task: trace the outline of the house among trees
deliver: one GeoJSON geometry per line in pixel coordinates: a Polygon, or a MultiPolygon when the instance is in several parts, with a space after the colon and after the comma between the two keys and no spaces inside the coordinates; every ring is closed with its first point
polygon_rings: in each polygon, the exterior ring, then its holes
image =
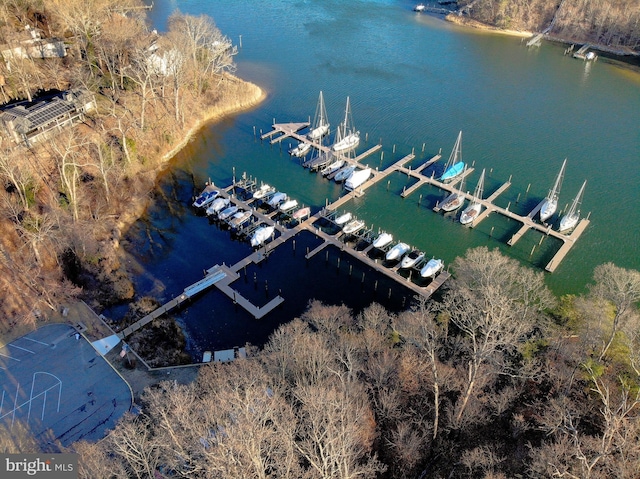
{"type": "Polygon", "coordinates": [[[42,38],[40,30],[29,27],[27,29],[31,37],[20,42],[19,46],[11,46],[6,44],[0,46],[0,53],[6,62],[14,59],[26,59],[30,58],[35,59],[58,58],[63,58],[68,54],[63,40],[42,38]]]}
{"type": "Polygon", "coordinates": [[[84,114],[96,108],[96,100],[92,93],[83,89],[74,89],[44,98],[39,98],[32,102],[23,102],[0,108],[0,123],[2,127],[1,131],[3,135],[16,144],[23,143],[29,147],[34,143],[61,129],[65,126],[84,120],[84,114]]]}

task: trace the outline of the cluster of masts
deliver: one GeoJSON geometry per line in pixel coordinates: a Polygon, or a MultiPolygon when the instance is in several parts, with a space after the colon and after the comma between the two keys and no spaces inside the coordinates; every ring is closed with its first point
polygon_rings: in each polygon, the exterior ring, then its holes
{"type": "MultiPolygon", "coordinates": [[[[454,211],[461,207],[465,200],[464,181],[466,174],[467,166],[462,160],[462,150],[461,145],[462,131],[460,131],[444,170],[439,179],[444,182],[450,181],[462,175],[458,188],[445,198],[439,207],[446,212],[454,211]]],[[[541,222],[546,223],[556,212],[567,160],[565,159],[554,184],[540,206],[539,215],[541,222]]],[[[482,206],[481,202],[484,186],[485,170],[483,169],[473,194],[471,202],[461,213],[460,220],[461,224],[470,224],[479,216],[482,206]]],[[[560,220],[558,231],[565,232],[575,227],[580,217],[580,207],[586,184],[585,180],[569,208],[560,220]]]]}

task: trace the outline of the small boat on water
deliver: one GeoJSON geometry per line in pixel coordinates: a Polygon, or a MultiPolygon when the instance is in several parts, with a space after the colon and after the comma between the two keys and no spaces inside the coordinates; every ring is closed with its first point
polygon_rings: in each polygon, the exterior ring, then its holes
{"type": "Polygon", "coordinates": [[[250,219],[252,215],[252,211],[238,211],[230,218],[228,222],[231,228],[238,228],[245,224],[250,219]]]}
{"type": "Polygon", "coordinates": [[[343,228],[343,232],[346,234],[353,234],[359,231],[364,228],[365,224],[364,221],[358,220],[359,219],[354,219],[347,223],[343,228]]]}
{"type": "Polygon", "coordinates": [[[345,166],[337,172],[333,179],[337,182],[341,182],[344,181],[355,171],[356,167],[353,165],[349,165],[345,166]]]}
{"type": "Polygon", "coordinates": [[[345,182],[345,188],[349,190],[354,190],[360,186],[368,180],[371,175],[371,168],[364,168],[366,169],[356,170],[350,175],[345,182]]]}
{"type": "Polygon", "coordinates": [[[435,277],[436,274],[443,269],[444,265],[443,261],[440,259],[430,259],[421,269],[420,273],[421,277],[426,278],[431,277],[435,277]]]}
{"type": "Polygon", "coordinates": [[[330,125],[328,119],[324,102],[323,96],[323,92],[320,90],[318,102],[314,118],[313,126],[307,136],[311,141],[315,141],[319,140],[329,132],[330,125]]]}
{"type": "Polygon", "coordinates": [[[352,220],[352,213],[348,212],[345,213],[337,217],[334,221],[336,225],[340,226],[344,225],[350,221],[352,220]]]}
{"type": "Polygon", "coordinates": [[[250,238],[250,243],[252,247],[258,247],[261,245],[274,234],[275,230],[274,226],[268,225],[270,226],[262,226],[256,229],[253,233],[250,238]]]}
{"type": "Polygon", "coordinates": [[[407,243],[400,242],[395,245],[386,253],[385,258],[387,261],[391,261],[400,260],[403,256],[409,252],[411,248],[407,243]]]}
{"type": "Polygon", "coordinates": [[[310,216],[311,211],[310,207],[304,207],[297,210],[293,213],[292,218],[296,220],[300,220],[304,218],[306,218],[310,216]]]}
{"type": "Polygon", "coordinates": [[[289,150],[289,154],[292,156],[301,157],[305,155],[311,148],[311,144],[309,143],[304,142],[300,142],[297,146],[289,150]]]}
{"type": "Polygon", "coordinates": [[[239,209],[237,205],[233,205],[226,208],[219,213],[218,214],[218,218],[222,221],[224,221],[231,217],[236,213],[237,213],[239,209]]]}
{"type": "Polygon", "coordinates": [[[461,159],[462,155],[461,142],[462,131],[460,131],[449,158],[447,162],[443,173],[440,178],[440,181],[445,181],[450,180],[456,177],[462,173],[465,167],[465,163],[461,159]]]}
{"type": "Polygon", "coordinates": [[[471,202],[469,206],[462,211],[460,218],[460,223],[464,225],[471,223],[478,217],[482,209],[482,205],[480,201],[482,198],[485,173],[484,168],[477,185],[471,202]]]}
{"type": "Polygon", "coordinates": [[[424,258],[424,252],[417,249],[414,249],[408,254],[403,257],[400,266],[400,268],[406,269],[411,268],[418,265],[424,258]]]}
{"type": "Polygon", "coordinates": [[[418,13],[422,13],[424,12],[426,7],[425,6],[424,4],[417,4],[413,9],[414,11],[418,13]]]}
{"type": "Polygon", "coordinates": [[[261,199],[270,194],[274,192],[275,192],[275,188],[267,184],[263,184],[253,193],[252,197],[255,199],[261,199]]]}
{"type": "Polygon", "coordinates": [[[294,199],[288,199],[280,204],[279,206],[279,210],[286,213],[287,212],[292,210],[298,206],[298,201],[294,199]]]}
{"type": "Polygon", "coordinates": [[[339,126],[336,131],[336,140],[331,149],[336,152],[350,150],[354,148],[359,144],[360,138],[360,132],[355,129],[351,115],[350,102],[349,96],[347,100],[345,112],[345,119],[339,126]]]}
{"type": "Polygon", "coordinates": [[[193,206],[199,208],[203,208],[214,201],[219,194],[218,190],[205,189],[193,202],[193,206]]]}
{"type": "Polygon", "coordinates": [[[383,248],[388,245],[393,241],[393,237],[390,233],[384,232],[383,232],[374,240],[372,244],[374,248],[383,248]]]}
{"type": "MultiPolygon", "coordinates": [[[[443,201],[440,207],[443,211],[448,212],[454,211],[461,207],[464,203],[465,199],[464,188],[464,176],[460,182],[457,189],[453,190],[443,201]]],[[[466,170],[466,165],[463,174],[466,170]]]]}
{"type": "Polygon", "coordinates": [[[276,192],[271,196],[267,202],[268,205],[275,208],[276,207],[281,203],[287,200],[288,198],[287,194],[282,192],[276,192]]]}
{"type": "Polygon", "coordinates": [[[229,198],[220,197],[215,199],[206,209],[206,214],[210,216],[216,214],[223,209],[227,207],[231,203],[229,198]]]}
{"type": "Polygon", "coordinates": [[[561,219],[558,231],[561,232],[567,231],[575,227],[580,217],[580,206],[586,185],[587,181],[585,180],[582,185],[577,195],[574,199],[569,209],[565,215],[561,219]]]}
{"type": "Polygon", "coordinates": [[[542,222],[546,222],[555,212],[557,208],[558,200],[563,179],[566,163],[566,158],[563,162],[560,170],[553,186],[544,200],[540,209],[539,215],[542,222]]]}
{"type": "Polygon", "coordinates": [[[323,176],[327,176],[337,171],[344,166],[344,160],[340,159],[331,163],[321,170],[320,172],[323,176]]]}

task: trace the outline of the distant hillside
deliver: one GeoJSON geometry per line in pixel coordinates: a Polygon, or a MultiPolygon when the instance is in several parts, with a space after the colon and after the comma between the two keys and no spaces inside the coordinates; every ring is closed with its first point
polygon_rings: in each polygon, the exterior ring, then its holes
{"type": "Polygon", "coordinates": [[[548,31],[551,36],[581,43],[590,43],[600,45],[605,49],[622,53],[640,52],[640,2],[635,0],[479,0],[458,0],[458,7],[462,13],[472,19],[498,28],[538,32],[548,31]]]}

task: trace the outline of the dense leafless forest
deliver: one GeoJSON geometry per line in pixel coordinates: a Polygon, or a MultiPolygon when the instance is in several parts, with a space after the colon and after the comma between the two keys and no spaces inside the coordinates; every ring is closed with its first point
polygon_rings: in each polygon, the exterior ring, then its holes
{"type": "Polygon", "coordinates": [[[274,332],[264,349],[246,359],[202,366],[197,382],[185,385],[167,381],[147,391],[142,400],[142,414],[128,416],[99,444],[76,443],[83,478],[109,477],[280,478],[551,478],[637,478],[640,471],[640,421],[638,302],[640,295],[640,273],[605,264],[596,269],[589,293],[582,297],[564,297],[557,302],[543,284],[543,276],[494,251],[478,247],[454,262],[455,276],[441,304],[421,303],[411,310],[394,316],[375,303],[356,316],[344,306],[312,303],[305,314],[274,332]]]}
{"type": "MultiPolygon", "coordinates": [[[[140,414],[127,416],[101,443],[76,443],[82,478],[384,478],[637,478],[640,474],[640,332],[639,325],[640,273],[608,264],[596,268],[587,295],[554,298],[544,285],[543,275],[483,247],[457,259],[442,302],[422,304],[395,316],[374,304],[358,315],[339,305],[310,304],[306,313],[274,332],[265,348],[233,363],[203,366],[197,381],[188,385],[166,382],[144,393],[140,414]]],[[[117,254],[121,231],[141,213],[165,154],[176,147],[199,118],[258,100],[260,90],[232,77],[234,49],[210,18],[176,13],[170,18],[168,34],[160,36],[149,30],[138,0],[1,0],[0,5],[0,39],[4,60],[0,65],[0,92],[5,102],[34,98],[45,92],[82,88],[94,94],[98,108],[78,123],[28,147],[3,137],[0,147],[0,288],[0,334],[35,321],[64,302],[82,296],[100,305],[135,295],[117,254]],[[35,38],[64,42],[66,56],[41,58],[13,53],[35,38]]],[[[533,1],[475,0],[470,11],[475,18],[506,28],[541,30],[551,25],[556,34],[638,48],[638,2],[593,0],[533,1]]],[[[8,452],[34,450],[35,444],[18,424],[11,435],[0,434],[0,450],[8,452]]]]}
{"type": "Polygon", "coordinates": [[[458,4],[464,12],[474,19],[500,28],[538,32],[547,31],[552,36],[574,42],[592,43],[620,51],[636,50],[640,49],[640,4],[635,0],[458,0],[458,4]]]}
{"type": "Polygon", "coordinates": [[[199,120],[257,102],[262,94],[259,88],[233,77],[235,49],[209,17],[173,14],[167,34],[161,36],[148,28],[140,0],[45,0],[1,0],[0,5],[0,48],[5,61],[0,62],[0,94],[6,103],[39,98],[52,92],[79,89],[94,94],[97,107],[71,128],[56,129],[28,147],[6,135],[0,136],[0,174],[4,187],[0,192],[0,287],[5,293],[0,300],[0,333],[37,321],[62,303],[82,295],[95,305],[131,298],[134,294],[117,252],[121,231],[142,212],[165,155],[179,145],[199,120]],[[42,59],[50,45],[64,45],[42,59]]]}

